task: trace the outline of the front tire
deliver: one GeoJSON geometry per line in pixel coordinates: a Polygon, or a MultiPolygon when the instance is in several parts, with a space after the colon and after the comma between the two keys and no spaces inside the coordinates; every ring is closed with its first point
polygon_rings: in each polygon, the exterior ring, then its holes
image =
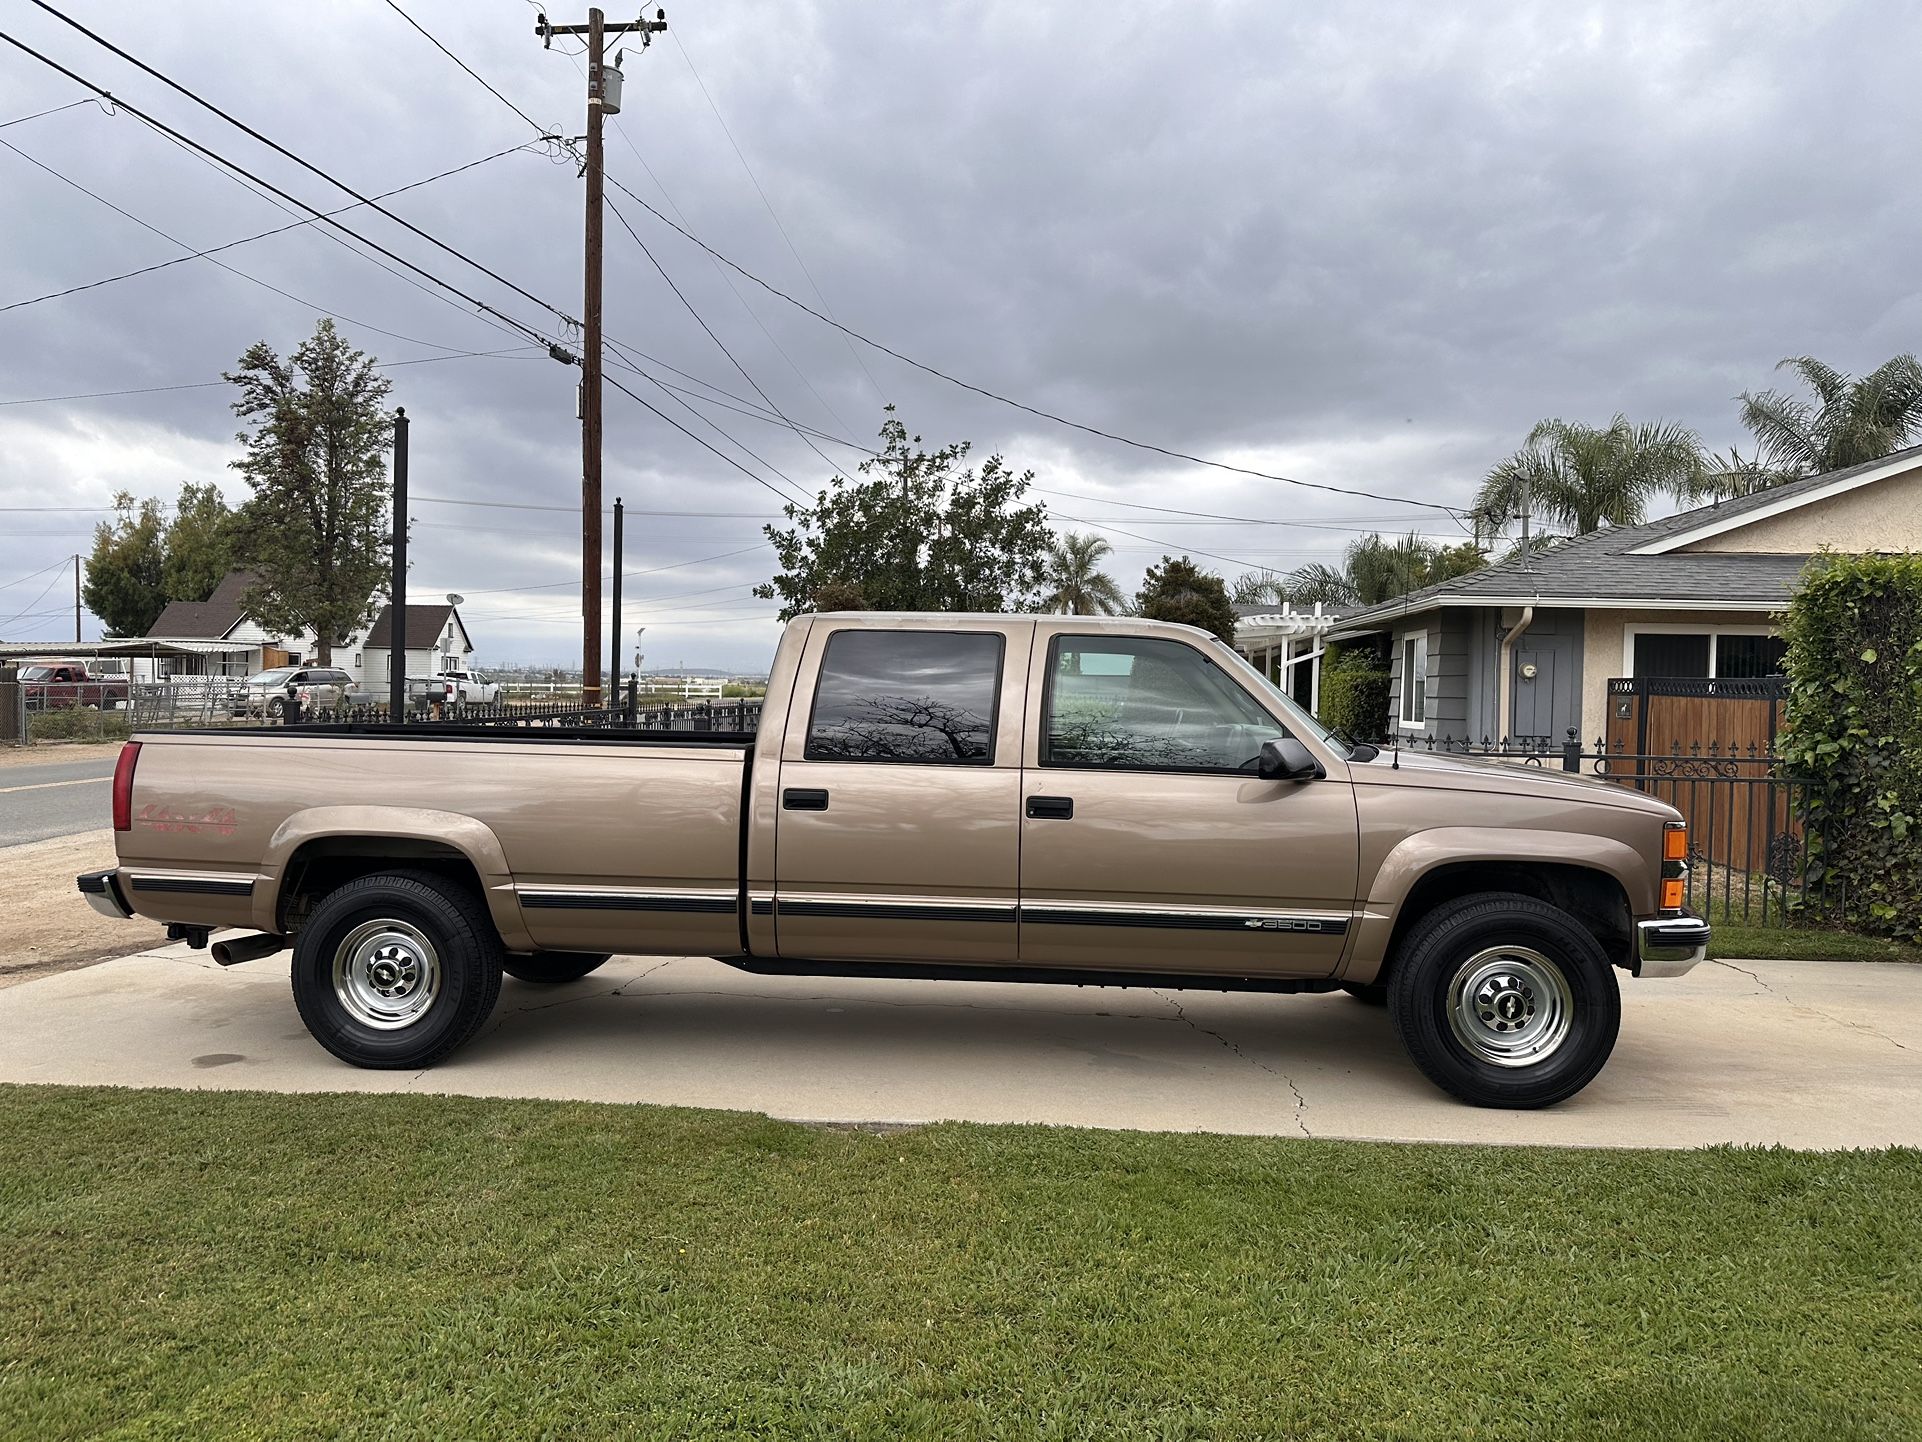
{"type": "Polygon", "coordinates": [[[1608,958],[1592,934],[1568,913],[1533,898],[1516,893],[1484,893],[1445,904],[1421,919],[1403,944],[1388,989],[1389,1014],[1413,1062],[1438,1086],[1472,1105],[1524,1109],[1549,1106],[1575,1095],[1599,1072],[1613,1049],[1620,1023],[1620,994],[1608,958]]]}
{"type": "Polygon", "coordinates": [[[430,872],[387,872],[358,878],[325,895],[295,940],[291,981],[297,1008],[310,1033],[329,1052],[352,1065],[373,1069],[421,1069],[434,1065],[469,1040],[492,1013],[501,987],[503,947],[482,902],[471,891],[430,872]]]}
{"type": "Polygon", "coordinates": [[[510,955],[504,961],[503,968],[507,974],[523,982],[538,984],[560,984],[575,981],[591,973],[611,958],[611,954],[550,951],[523,955],[510,955]]]}

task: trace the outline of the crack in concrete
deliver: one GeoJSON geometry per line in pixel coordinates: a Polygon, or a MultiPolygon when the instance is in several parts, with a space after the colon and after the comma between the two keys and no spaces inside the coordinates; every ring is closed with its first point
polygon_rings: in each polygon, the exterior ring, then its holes
{"type": "Polygon", "coordinates": [[[1278,1078],[1288,1087],[1295,1101],[1293,1118],[1303,1137],[1313,1137],[1305,1119],[1306,1098],[1292,1077],[1248,1055],[1236,1044],[1219,1031],[1203,1026],[1187,1016],[1184,1005],[1173,997],[1155,990],[1153,994],[1175,1009],[1174,1019],[1181,1021],[1197,1032],[1213,1039],[1239,1059],[1267,1074],[1278,1078]]]}
{"type": "Polygon", "coordinates": [[[1898,1049],[1909,1050],[1906,1044],[1868,1025],[1832,1015],[1820,1009],[1795,1000],[1773,986],[1759,974],[1721,959],[1713,959],[1714,964],[1735,972],[1755,982],[1760,989],[1760,993],[1779,999],[1794,1011],[1816,1017],[1847,1029],[1859,1031],[1886,1042],[1898,1049]]]}

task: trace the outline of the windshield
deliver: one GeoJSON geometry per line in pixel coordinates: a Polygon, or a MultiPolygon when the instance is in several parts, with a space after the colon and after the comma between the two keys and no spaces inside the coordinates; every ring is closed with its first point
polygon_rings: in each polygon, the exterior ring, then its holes
{"type": "Polygon", "coordinates": [[[246,684],[250,686],[271,686],[285,684],[297,673],[298,668],[285,667],[267,670],[249,677],[246,684]]]}
{"type": "Polygon", "coordinates": [[[1291,696],[1231,647],[1223,644],[1217,653],[1227,652],[1243,681],[1254,683],[1265,697],[1280,705],[1291,731],[1314,738],[1344,759],[1351,759],[1352,749],[1295,701],[1291,696]]]}

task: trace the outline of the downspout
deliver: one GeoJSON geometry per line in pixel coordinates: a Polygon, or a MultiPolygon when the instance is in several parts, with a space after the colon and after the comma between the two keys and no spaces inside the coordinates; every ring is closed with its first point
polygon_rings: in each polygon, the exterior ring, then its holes
{"type": "Polygon", "coordinates": [[[1531,625],[1535,610],[1535,604],[1531,603],[1523,607],[1518,621],[1503,638],[1500,649],[1501,669],[1498,681],[1498,707],[1497,744],[1505,740],[1512,722],[1513,666],[1514,646],[1531,625]]]}

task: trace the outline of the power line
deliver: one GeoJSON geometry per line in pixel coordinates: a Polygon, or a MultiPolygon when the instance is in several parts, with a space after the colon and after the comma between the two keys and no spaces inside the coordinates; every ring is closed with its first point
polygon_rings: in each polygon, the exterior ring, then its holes
{"type": "Polygon", "coordinates": [[[30,573],[15,580],[0,585],[0,590],[10,589],[16,586],[22,585],[51,571],[66,566],[72,557],[63,557],[37,571],[30,573]]]}
{"type": "Polygon", "coordinates": [[[807,509],[806,498],[798,498],[785,493],[667,415],[617,380],[607,377],[607,383],[747,477],[779,497],[785,502],[807,509]]]}
{"type": "Polygon", "coordinates": [[[365,236],[239,165],[169,126],[7,33],[0,31],[0,38],[57,72],[101,95],[156,129],[306,211],[436,285],[507,324],[542,345],[554,345],[553,338],[520,321],[365,236]]]}
{"type": "MultiPolygon", "coordinates": [[[[580,510],[577,506],[498,502],[416,495],[410,498],[413,502],[486,508],[548,512],[563,512],[576,516],[580,510]]],[[[651,510],[625,506],[626,514],[659,517],[723,518],[765,520],[779,519],[778,514],[707,511],[669,510],[651,510]]]]}
{"type": "MultiPolygon", "coordinates": [[[[200,389],[231,385],[225,379],[205,382],[135,388],[122,390],[16,399],[0,401],[0,407],[200,389]]],[[[546,359],[542,356],[515,354],[531,347],[517,347],[512,350],[482,351],[458,351],[447,354],[376,363],[376,370],[471,358],[546,359]]],[[[61,510],[66,509],[103,509],[99,508],[14,508],[0,507],[0,510],[17,509],[61,510]]]]}
{"type": "MultiPolygon", "coordinates": [[[[1,306],[0,313],[83,292],[162,270],[314,224],[315,219],[311,217],[154,264],[1,306]]],[[[415,182],[382,193],[376,198],[385,199],[461,173],[500,158],[530,148],[521,144],[415,182]]],[[[360,207],[358,202],[332,211],[328,215],[338,215],[360,207]]],[[[9,145],[9,149],[36,164],[40,162],[9,145]]],[[[41,165],[52,173],[51,167],[41,165]]]]}
{"type": "MultiPolygon", "coordinates": [[[[671,36],[738,159],[813,293],[831,319],[832,310],[748,161],[741,147],[733,135],[680,37],[676,30],[671,36]]],[[[885,403],[887,398],[865,362],[844,334],[843,343],[868,380],[876,398],[885,403]]]]}
{"type": "Polygon", "coordinates": [[[663,280],[695,321],[734,366],[762,400],[826,464],[833,468],[834,463],[802,429],[784,414],[694,307],[619,209],[610,200],[606,205],[653,265],[663,280]]]}
{"type": "Polygon", "coordinates": [[[1176,517],[1187,517],[1202,521],[1342,531],[1357,530],[1376,530],[1378,526],[1364,527],[1334,524],[1326,521],[1309,522],[1228,515],[1167,507],[1129,501],[1114,497],[1099,497],[1036,485],[1032,488],[1038,493],[1104,504],[1111,504],[1152,511],[1176,517]]]}
{"type": "Polygon", "coordinates": [[[0,129],[8,128],[83,105],[98,103],[92,96],[83,98],[18,118],[0,123],[0,129]]]}
{"type": "Polygon", "coordinates": [[[670,388],[639,367],[625,367],[663,392],[666,397],[719,436],[733,445],[791,488],[802,489],[791,477],[749,447],[713,420],[697,411],[670,388]]]}
{"type": "MultiPolygon", "coordinates": [[[[622,577],[628,579],[698,565],[746,554],[760,549],[769,543],[763,539],[754,544],[724,553],[633,571],[622,571],[622,577]]],[[[464,593],[470,596],[496,594],[515,594],[577,586],[579,581],[571,579],[566,581],[518,587],[487,588],[464,593]]]]}
{"type": "Polygon", "coordinates": [[[613,177],[608,182],[679,235],[740,275],[813,318],[901,362],[952,385],[1017,410],[1071,429],[1136,449],[1192,464],[1309,489],[1458,514],[1456,509],[1437,503],[1319,482],[1308,481],[1191,454],[1082,423],[1004,395],[917,360],[835,320],[752,273],[668,217],[613,177]]]}
{"type": "Polygon", "coordinates": [[[576,324],[567,314],[478,261],[393,212],[193,91],[57,9],[46,0],[32,0],[33,4],[84,35],[93,42],[156,79],[264,145],[380,213],[407,230],[556,316],[566,325],[576,324]]]}
{"type": "Polygon", "coordinates": [[[411,15],[393,0],[385,0],[389,7],[466,73],[497,99],[538,132],[545,129],[486,80],[435,36],[418,23],[411,15]]]}

